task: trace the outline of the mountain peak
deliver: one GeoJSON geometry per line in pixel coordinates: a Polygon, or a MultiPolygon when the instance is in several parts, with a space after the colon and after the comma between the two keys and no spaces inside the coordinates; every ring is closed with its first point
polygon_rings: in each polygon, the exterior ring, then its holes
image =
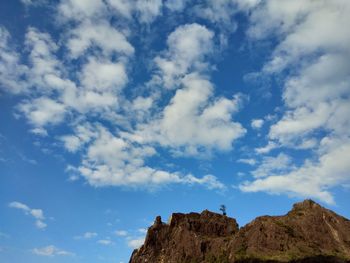
{"type": "Polygon", "coordinates": [[[154,224],[149,228],[144,245],[133,253],[129,263],[151,262],[156,263],[165,262],[169,263],[190,262],[202,263],[209,262],[225,263],[238,262],[281,262],[350,262],[350,221],[321,206],[312,200],[307,200],[293,205],[293,209],[284,216],[265,216],[259,217],[243,227],[239,229],[236,220],[227,216],[205,210],[200,213],[173,213],[168,223],[163,223],[160,216],[156,217],[154,224]]]}
{"type": "Polygon", "coordinates": [[[300,209],[305,210],[319,208],[323,208],[323,207],[314,201],[310,199],[307,199],[301,202],[296,203],[293,205],[293,209],[300,209]]]}

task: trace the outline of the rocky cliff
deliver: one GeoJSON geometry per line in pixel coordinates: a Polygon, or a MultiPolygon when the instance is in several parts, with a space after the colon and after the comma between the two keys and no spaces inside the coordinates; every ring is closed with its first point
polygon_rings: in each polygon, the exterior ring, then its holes
{"type": "Polygon", "coordinates": [[[292,210],[283,216],[265,216],[259,217],[240,229],[235,219],[205,210],[201,214],[195,213],[184,214],[178,213],[173,214],[167,224],[162,222],[161,218],[157,217],[154,223],[149,229],[143,246],[133,252],[129,263],[201,263],[266,262],[350,262],[350,221],[310,200],[305,201],[294,205],[292,210]]]}

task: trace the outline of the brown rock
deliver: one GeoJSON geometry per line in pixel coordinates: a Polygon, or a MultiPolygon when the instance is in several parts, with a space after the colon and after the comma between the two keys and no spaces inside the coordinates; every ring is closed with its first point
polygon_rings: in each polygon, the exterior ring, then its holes
{"type": "Polygon", "coordinates": [[[283,216],[263,216],[257,218],[239,230],[235,219],[205,210],[201,214],[195,213],[184,214],[176,213],[172,215],[168,224],[163,223],[160,217],[156,218],[154,225],[149,228],[144,245],[133,253],[129,263],[140,263],[147,262],[158,263],[162,262],[167,263],[195,263],[206,262],[214,263],[245,262],[350,262],[350,221],[310,200],[305,201],[294,205],[292,210],[283,216]]]}
{"type": "Polygon", "coordinates": [[[168,224],[161,223],[159,216],[152,227],[149,228],[144,244],[140,249],[135,250],[130,261],[134,263],[139,262],[164,262],[168,263],[189,262],[202,262],[200,261],[192,261],[192,259],[205,260],[210,257],[213,251],[225,251],[225,247],[229,244],[227,242],[238,230],[238,225],[235,219],[224,216],[205,210],[201,214],[195,213],[186,214],[178,213],[172,214],[168,224]]]}

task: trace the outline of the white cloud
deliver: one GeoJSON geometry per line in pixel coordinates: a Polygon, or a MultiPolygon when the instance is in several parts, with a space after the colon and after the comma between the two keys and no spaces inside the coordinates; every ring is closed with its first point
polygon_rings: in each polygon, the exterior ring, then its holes
{"type": "Polygon", "coordinates": [[[87,64],[84,65],[80,78],[81,83],[85,88],[89,90],[106,91],[118,91],[126,85],[128,78],[125,68],[124,64],[119,62],[115,63],[108,61],[99,61],[95,58],[90,58],[87,64]]]}
{"type": "Polygon", "coordinates": [[[88,123],[84,123],[86,124],[80,124],[75,126],[74,129],[74,135],[66,135],[61,137],[60,140],[64,143],[64,147],[69,151],[71,152],[75,152],[81,149],[82,146],[89,142],[99,134],[94,130],[96,128],[92,125],[88,123]]]}
{"type": "Polygon", "coordinates": [[[112,26],[108,23],[103,21],[99,22],[90,22],[86,21],[79,25],[75,28],[70,31],[67,46],[73,58],[76,58],[83,55],[90,48],[95,47],[100,48],[102,52],[105,56],[109,56],[115,53],[124,55],[129,56],[134,53],[134,49],[132,45],[128,42],[124,34],[112,26]]]}
{"type": "Polygon", "coordinates": [[[103,240],[98,240],[97,243],[103,245],[108,246],[113,244],[113,242],[111,240],[107,239],[101,239],[103,240]]]}
{"type": "Polygon", "coordinates": [[[207,175],[201,178],[194,177],[193,175],[182,175],[179,173],[155,169],[150,167],[145,164],[146,159],[152,156],[156,153],[154,148],[127,139],[128,136],[119,137],[111,134],[107,129],[99,125],[94,128],[97,133],[96,137],[88,144],[84,158],[80,166],[76,169],[91,185],[98,186],[107,186],[112,185],[117,186],[140,187],[148,187],[152,188],[172,183],[176,183],[192,185],[202,185],[210,189],[223,189],[224,185],[217,180],[217,178],[211,175],[207,175]]]}
{"type": "MultiPolygon", "coordinates": [[[[0,30],[0,68],[3,64],[8,73],[1,75],[0,81],[10,87],[16,85],[17,92],[30,91],[17,106],[18,112],[24,116],[32,126],[30,130],[34,134],[42,136],[50,136],[54,125],[65,124],[74,131],[70,134],[54,134],[65,148],[72,153],[80,154],[81,164],[73,169],[94,186],[106,186],[110,185],[153,188],[172,183],[191,185],[202,185],[210,189],[224,189],[225,187],[216,177],[210,174],[199,177],[189,174],[151,167],[147,162],[150,157],[156,157],[156,147],[164,147],[174,155],[207,156],[216,150],[223,151],[231,151],[233,142],[245,133],[245,129],[238,123],[233,121],[233,114],[238,111],[241,101],[239,94],[231,98],[215,97],[214,87],[205,75],[212,67],[207,59],[214,51],[214,32],[202,25],[195,23],[177,27],[167,38],[167,49],[159,53],[153,61],[156,65],[156,71],[153,76],[157,83],[155,90],[160,86],[178,89],[169,105],[158,106],[162,95],[171,91],[164,89],[155,91],[156,95],[147,92],[130,96],[124,89],[132,78],[127,75],[132,70],[131,63],[135,50],[128,40],[135,36],[124,22],[131,22],[124,20],[120,23],[109,19],[117,14],[129,19],[137,18],[139,22],[149,24],[162,14],[163,10],[170,11],[180,11],[186,4],[186,0],[163,4],[160,0],[130,2],[122,0],[93,0],[83,4],[76,0],[62,0],[57,6],[58,27],[64,27],[66,32],[54,37],[33,27],[28,28],[25,38],[25,50],[22,54],[30,67],[20,65],[21,57],[13,50],[7,30],[0,30]],[[178,128],[178,123],[182,123],[185,132],[183,137],[178,128]],[[92,119],[101,121],[103,125],[89,123],[92,119]],[[11,76],[10,72],[17,72],[23,74],[11,76]],[[21,79],[27,80],[22,88],[21,79]]],[[[45,227],[44,221],[37,221],[37,227],[45,227]]]]}
{"type": "Polygon", "coordinates": [[[181,181],[188,184],[193,185],[197,184],[206,186],[208,189],[213,190],[217,189],[222,190],[226,189],[226,186],[217,179],[218,178],[212,175],[206,175],[200,178],[196,177],[192,175],[188,175],[183,178],[182,179],[181,181]]]}
{"type": "Polygon", "coordinates": [[[269,176],[272,176],[276,174],[280,174],[285,173],[294,169],[296,167],[294,167],[292,159],[284,153],[281,153],[275,157],[264,157],[261,163],[256,170],[252,171],[252,175],[256,178],[261,178],[269,176]]]}
{"type": "Polygon", "coordinates": [[[128,244],[129,247],[133,249],[137,249],[141,247],[144,243],[145,237],[141,237],[137,238],[128,240],[127,244],[128,244]]]}
{"type": "Polygon", "coordinates": [[[93,113],[100,113],[100,114],[104,113],[106,114],[112,112],[111,108],[118,106],[117,101],[118,103],[118,96],[113,92],[108,91],[106,92],[101,92],[85,89],[82,87],[79,88],[74,85],[70,85],[72,86],[67,86],[62,95],[62,100],[65,105],[79,112],[84,114],[93,113]]]}
{"type": "Polygon", "coordinates": [[[79,236],[75,236],[74,239],[91,239],[96,237],[99,235],[95,232],[85,232],[85,233],[79,236]]]}
{"type": "Polygon", "coordinates": [[[30,215],[36,219],[35,226],[40,229],[44,229],[48,226],[47,225],[44,221],[45,219],[44,212],[40,209],[33,209],[28,206],[25,204],[15,201],[10,203],[9,202],[9,207],[21,210],[27,215],[30,215]]]}
{"type": "Polygon", "coordinates": [[[163,4],[162,0],[134,0],[130,1],[122,0],[106,0],[106,2],[99,0],[92,0],[87,3],[83,3],[78,0],[63,0],[59,5],[58,10],[59,15],[58,19],[65,21],[73,20],[78,21],[84,21],[88,20],[95,21],[99,19],[103,19],[109,15],[116,15],[115,13],[122,17],[127,19],[131,19],[135,16],[140,23],[151,24],[156,18],[162,14],[162,10],[163,4]],[[110,12],[107,8],[111,8],[114,13],[110,12]]]}
{"type": "Polygon", "coordinates": [[[237,162],[242,163],[248,164],[249,165],[253,166],[258,162],[254,159],[238,159],[237,162]]]}
{"type": "Polygon", "coordinates": [[[334,204],[335,202],[333,196],[329,190],[333,187],[349,181],[349,175],[350,164],[348,158],[350,151],[350,143],[348,142],[347,144],[338,146],[321,155],[318,161],[314,161],[306,160],[302,166],[289,172],[274,175],[261,178],[251,182],[246,182],[240,186],[242,191],[250,192],[265,191],[274,194],[279,194],[286,193],[292,196],[312,197],[330,204],[334,204]]]}
{"type": "Polygon", "coordinates": [[[30,213],[34,218],[43,220],[44,218],[43,211],[40,209],[32,209],[31,208],[30,213]]]}
{"type": "Polygon", "coordinates": [[[65,105],[46,97],[41,97],[30,101],[22,102],[18,107],[19,111],[23,113],[32,125],[40,128],[41,127],[50,124],[57,124],[63,121],[65,116],[66,110],[65,105]]]}
{"type": "Polygon", "coordinates": [[[209,0],[203,5],[204,4],[199,4],[195,9],[196,15],[200,17],[204,18],[213,23],[228,25],[230,24],[231,28],[231,30],[235,30],[237,26],[234,22],[233,19],[233,15],[238,11],[235,7],[235,1],[229,0],[221,0],[213,1],[209,0]]]}
{"type": "Polygon", "coordinates": [[[48,136],[48,134],[46,130],[44,128],[40,127],[37,127],[32,129],[29,131],[33,134],[38,135],[44,137],[48,136]]]}
{"type": "Polygon", "coordinates": [[[177,81],[190,71],[200,71],[207,70],[208,64],[204,62],[204,60],[208,54],[212,53],[213,47],[213,41],[214,33],[203,26],[195,23],[193,24],[185,24],[187,25],[177,27],[176,30],[169,35],[167,41],[168,49],[164,56],[158,56],[155,58],[155,62],[159,69],[159,75],[161,78],[165,87],[170,88],[178,87],[177,81]]]}
{"type": "Polygon", "coordinates": [[[81,145],[81,141],[80,141],[79,137],[78,137],[74,135],[66,135],[68,136],[63,136],[61,137],[61,141],[63,142],[66,149],[70,152],[75,152],[79,149],[81,145]]]}
{"type": "Polygon", "coordinates": [[[268,153],[272,150],[278,147],[278,144],[274,143],[276,142],[270,141],[269,141],[267,145],[263,147],[261,147],[255,148],[255,152],[259,154],[264,154],[268,153]]]}
{"type": "Polygon", "coordinates": [[[186,4],[190,1],[186,0],[174,0],[172,1],[165,1],[165,3],[164,3],[167,8],[172,11],[176,11],[179,12],[183,10],[186,6],[186,4]]]}
{"type": "Polygon", "coordinates": [[[133,9],[133,2],[128,0],[107,0],[107,3],[112,7],[114,11],[116,11],[124,17],[130,19],[132,15],[133,9]]]}
{"type": "Polygon", "coordinates": [[[134,8],[135,8],[136,14],[140,22],[148,24],[154,21],[156,17],[160,15],[162,11],[162,8],[163,4],[162,0],[136,0],[134,8]]]}
{"type": "Polygon", "coordinates": [[[249,11],[253,8],[258,5],[261,0],[218,0],[214,1],[210,0],[202,1],[193,8],[194,12],[198,17],[203,18],[210,22],[221,29],[224,29],[224,31],[233,32],[237,29],[237,24],[235,21],[234,17],[237,13],[241,11],[245,12],[249,11]]]}
{"type": "Polygon", "coordinates": [[[20,60],[20,56],[13,47],[12,43],[10,41],[10,35],[8,31],[4,27],[0,26],[0,89],[3,89],[11,93],[18,94],[26,91],[26,85],[23,79],[27,71],[27,66],[21,65],[20,60]]]}
{"type": "Polygon", "coordinates": [[[57,256],[73,256],[74,254],[70,252],[63,250],[60,249],[52,245],[51,245],[44,247],[40,248],[36,248],[32,249],[32,253],[41,256],[46,256],[50,257],[57,256]]]}
{"type": "Polygon", "coordinates": [[[35,89],[46,93],[50,93],[54,90],[61,89],[61,85],[62,66],[58,59],[54,56],[58,49],[58,46],[54,42],[49,34],[41,32],[35,28],[29,27],[26,34],[25,44],[27,49],[30,50],[29,59],[30,57],[30,71],[27,72],[28,85],[35,89]]]}
{"type": "Polygon", "coordinates": [[[40,229],[43,229],[47,227],[47,224],[40,220],[37,220],[35,223],[36,227],[40,229]]]}
{"type": "Polygon", "coordinates": [[[261,150],[266,151],[274,145],[297,149],[313,149],[313,158],[291,171],[284,171],[241,185],[243,191],[265,191],[271,193],[281,193],[286,192],[291,195],[316,198],[331,204],[335,202],[331,191],[332,187],[342,185],[350,181],[350,176],[346,159],[349,154],[350,105],[350,37],[347,26],[350,22],[350,5],[348,1],[286,1],[282,2],[272,0],[260,5],[252,12],[249,33],[250,37],[256,39],[270,37],[273,31],[280,40],[270,59],[263,68],[263,74],[278,74],[288,68],[292,73],[285,78],[282,96],[286,110],[280,119],[270,127],[269,138],[269,145],[261,150]]]}
{"type": "Polygon", "coordinates": [[[212,149],[216,149],[226,151],[231,149],[233,141],[245,134],[245,130],[239,123],[232,121],[232,115],[240,108],[241,98],[237,96],[230,100],[225,98],[218,98],[212,102],[213,92],[213,86],[208,80],[195,74],[185,76],[182,82],[183,88],[177,90],[169,105],[165,107],[162,118],[144,126],[140,126],[140,132],[137,134],[145,141],[154,141],[159,143],[164,146],[181,149],[184,154],[191,155],[199,155],[201,150],[207,151],[212,149]],[[181,123],[181,129],[178,128],[181,123]]]}
{"type": "Polygon", "coordinates": [[[88,1],[72,0],[62,0],[58,6],[59,19],[64,19],[71,20],[76,20],[80,21],[89,18],[95,18],[99,16],[100,15],[104,14],[105,10],[105,6],[103,0],[92,0],[88,1]]]}
{"type": "Polygon", "coordinates": [[[264,122],[264,120],[262,119],[253,119],[251,122],[251,127],[254,129],[259,129],[263,126],[264,122]]]}
{"type": "Polygon", "coordinates": [[[124,230],[119,230],[115,231],[115,233],[116,235],[121,237],[129,235],[128,234],[128,232],[124,230]]]}

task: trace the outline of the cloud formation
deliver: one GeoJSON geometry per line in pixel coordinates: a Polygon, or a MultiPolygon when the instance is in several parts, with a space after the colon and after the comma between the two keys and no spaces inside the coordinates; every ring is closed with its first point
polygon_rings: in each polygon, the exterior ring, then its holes
{"type": "Polygon", "coordinates": [[[36,227],[40,229],[45,229],[47,226],[48,225],[44,222],[45,218],[43,210],[39,209],[33,209],[29,207],[25,204],[15,201],[10,203],[9,202],[9,207],[21,210],[27,215],[29,215],[33,217],[36,221],[35,222],[36,227]]]}
{"type": "Polygon", "coordinates": [[[74,256],[74,253],[63,250],[51,245],[48,246],[39,248],[36,248],[32,249],[32,253],[41,256],[51,257],[58,256],[74,256]]]}
{"type": "MultiPolygon", "coordinates": [[[[346,25],[350,22],[348,14],[350,6],[348,1],[286,1],[282,4],[278,1],[268,1],[252,12],[250,19],[251,23],[248,33],[252,39],[260,39],[268,37],[274,32],[281,40],[273,52],[271,58],[263,67],[262,74],[279,74],[288,68],[293,68],[292,73],[285,78],[282,96],[286,109],[280,120],[271,126],[268,136],[270,140],[269,145],[279,145],[285,147],[297,149],[313,149],[315,157],[307,160],[301,166],[290,172],[273,175],[244,184],[241,189],[245,191],[265,191],[273,193],[281,193],[286,192],[292,195],[315,197],[328,203],[334,203],[333,197],[329,190],[333,187],[349,180],[348,160],[350,143],[349,138],[350,121],[349,117],[350,73],[350,38],[346,25]],[[318,133],[326,133],[321,138],[318,133]]],[[[260,153],[267,152],[271,147],[258,149],[260,153]]]]}
{"type": "MultiPolygon", "coordinates": [[[[252,165],[252,179],[241,184],[240,189],[246,191],[277,193],[287,192],[291,195],[314,197],[329,203],[334,202],[331,189],[349,180],[349,175],[345,172],[346,160],[338,156],[340,147],[346,156],[349,144],[350,50],[350,39],[346,25],[350,23],[348,14],[350,7],[346,0],[324,1],[284,1],[236,0],[204,1],[200,4],[184,0],[165,2],[158,0],[147,1],[93,0],[83,4],[77,0],[63,0],[53,5],[57,34],[51,34],[42,28],[27,27],[23,43],[15,43],[7,29],[0,26],[0,89],[19,97],[14,113],[27,121],[31,133],[55,140],[70,154],[77,156],[78,161],[67,166],[75,174],[71,178],[83,178],[94,187],[111,186],[152,189],[171,184],[201,185],[211,189],[225,189],[225,185],[216,176],[209,173],[200,176],[170,168],[162,162],[156,165],[161,153],[169,157],[169,162],[181,158],[210,158],[219,153],[231,153],[238,162],[252,165]],[[249,102],[246,95],[233,91],[223,94],[212,77],[216,67],[216,62],[241,21],[234,19],[238,13],[247,16],[246,44],[254,46],[270,40],[273,49],[259,72],[254,74],[262,79],[277,78],[280,89],[279,107],[273,110],[273,118],[250,119],[250,123],[237,116],[249,102]],[[250,144],[252,159],[242,159],[234,145],[248,133],[242,122],[249,126],[267,141],[250,144]],[[162,42],[155,43],[151,35],[158,30],[151,25],[165,15],[171,18],[162,42]],[[288,154],[291,150],[308,156],[301,162],[288,154]],[[180,20],[178,25],[174,15],[181,13],[196,19],[180,20]],[[330,172],[330,160],[339,165],[330,172]],[[303,180],[306,187],[296,186],[303,180]],[[288,164],[290,169],[283,169],[288,164]]],[[[34,1],[22,0],[28,9],[34,1]]]]}

